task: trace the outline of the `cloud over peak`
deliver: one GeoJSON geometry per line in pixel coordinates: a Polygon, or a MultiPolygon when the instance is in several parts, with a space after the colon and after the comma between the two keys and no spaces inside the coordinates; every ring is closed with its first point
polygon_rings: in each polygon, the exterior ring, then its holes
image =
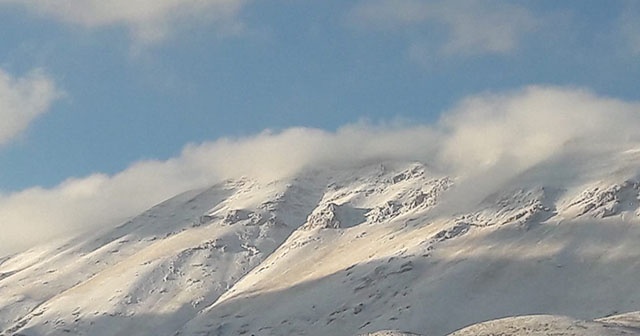
{"type": "Polygon", "coordinates": [[[412,160],[424,162],[445,173],[462,178],[483,176],[485,186],[494,186],[552,157],[568,153],[568,148],[590,150],[606,146],[620,151],[640,144],[640,103],[599,96],[587,90],[573,88],[534,86],[511,92],[481,94],[464,99],[433,125],[373,125],[360,123],[346,126],[334,132],[310,128],[292,128],[278,132],[266,131],[254,136],[234,139],[228,138],[186,146],[179,156],[165,161],[151,160],[138,162],[121,172],[112,176],[97,174],[87,177],[70,179],[51,189],[33,188],[0,196],[0,221],[4,233],[0,237],[0,254],[15,251],[62,234],[75,234],[99,227],[114,225],[123,218],[134,215],[163,200],[188,189],[203,187],[225,179],[246,176],[267,182],[293,176],[309,167],[353,167],[381,160],[412,160]]]}
{"type": "Polygon", "coordinates": [[[454,167],[459,171],[468,171],[474,168],[492,166],[499,162],[507,161],[523,169],[565,150],[567,145],[572,144],[585,148],[597,148],[603,145],[623,146],[640,140],[636,130],[640,125],[640,104],[599,96],[585,89],[561,87],[530,86],[525,89],[501,94],[488,93],[464,99],[454,110],[443,116],[440,124],[447,134],[440,156],[442,161],[454,167]]]}

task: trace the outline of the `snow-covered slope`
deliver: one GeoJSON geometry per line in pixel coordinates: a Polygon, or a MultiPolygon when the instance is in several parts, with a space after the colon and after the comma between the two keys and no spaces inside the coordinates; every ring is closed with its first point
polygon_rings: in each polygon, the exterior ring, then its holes
{"type": "Polygon", "coordinates": [[[0,260],[0,335],[333,335],[446,335],[469,325],[508,316],[533,315],[479,325],[453,335],[492,334],[485,330],[537,330],[538,326],[555,325],[569,335],[587,325],[595,334],[614,335],[637,332],[634,317],[580,322],[640,310],[640,294],[636,284],[640,277],[639,160],[633,152],[620,154],[615,162],[576,166],[576,171],[557,170],[552,159],[502,183],[470,206],[455,208],[455,202],[473,189],[473,179],[441,175],[428,166],[417,162],[381,162],[354,168],[315,168],[283,180],[262,184],[248,177],[181,194],[112,229],[43,246],[0,260]]]}
{"type": "Polygon", "coordinates": [[[526,335],[537,336],[555,335],[578,336],[613,336],[636,335],[640,333],[640,329],[610,322],[594,321],[583,321],[561,316],[545,315],[535,315],[531,316],[523,316],[500,319],[477,324],[453,333],[449,336],[488,336],[505,335],[522,336],[526,335]]]}

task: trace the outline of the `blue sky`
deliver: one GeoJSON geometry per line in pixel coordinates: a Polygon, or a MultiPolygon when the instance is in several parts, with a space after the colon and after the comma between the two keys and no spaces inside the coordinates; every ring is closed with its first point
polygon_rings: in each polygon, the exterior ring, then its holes
{"type": "Polygon", "coordinates": [[[108,212],[111,216],[93,226],[129,216],[180,191],[244,173],[273,178],[315,162],[395,157],[441,161],[456,167],[502,162],[504,155],[532,164],[521,149],[537,160],[547,156],[573,136],[621,134],[633,137],[635,127],[640,83],[640,2],[629,0],[522,1],[478,0],[257,1],[253,0],[0,0],[0,213],[6,242],[33,242],[34,232],[49,232],[40,238],[71,230],[81,230],[82,223],[108,212]],[[40,226],[31,216],[42,215],[40,226]]]}
{"type": "MultiPolygon", "coordinates": [[[[112,175],[140,159],[166,159],[178,154],[184,145],[227,136],[247,136],[268,128],[277,130],[299,125],[331,130],[364,119],[377,123],[396,119],[424,123],[432,122],[464,96],[487,91],[502,91],[533,84],[571,85],[588,88],[600,94],[632,100],[639,99],[640,57],[640,26],[632,20],[640,13],[633,1],[327,1],[307,2],[285,1],[210,1],[212,5],[193,15],[195,19],[161,18],[167,26],[163,36],[148,41],[135,32],[142,19],[124,17],[104,22],[101,5],[80,5],[81,1],[63,1],[68,7],[87,12],[87,22],[78,23],[71,9],[41,9],[43,1],[0,1],[0,30],[4,32],[0,47],[0,69],[17,79],[38,68],[63,94],[25,129],[0,148],[0,190],[14,191],[37,185],[51,187],[70,177],[102,172],[112,175]],[[233,2],[234,9],[217,21],[215,12],[233,2]],[[465,22],[472,21],[470,31],[455,32],[465,22]],[[460,46],[449,48],[459,39],[460,46]]],[[[194,1],[175,1],[175,8],[189,8],[194,1]]],[[[122,2],[121,7],[136,6],[134,2],[122,2]]]]}

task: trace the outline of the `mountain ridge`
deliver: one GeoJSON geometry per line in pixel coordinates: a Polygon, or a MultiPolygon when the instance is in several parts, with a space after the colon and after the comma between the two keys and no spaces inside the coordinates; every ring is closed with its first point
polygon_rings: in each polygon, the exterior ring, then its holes
{"type": "Polygon", "coordinates": [[[472,191],[473,180],[443,175],[418,162],[381,162],[353,168],[309,169],[289,178],[265,183],[247,178],[226,181],[211,187],[183,193],[116,227],[93,235],[72,238],[4,258],[0,264],[0,335],[120,334],[197,335],[310,335],[337,334],[354,335],[391,329],[406,330],[417,334],[444,335],[471,324],[510,315],[555,314],[587,321],[617,312],[640,310],[640,296],[633,294],[636,259],[640,253],[634,242],[639,237],[637,160],[631,157],[624,164],[601,162],[580,169],[589,172],[557,184],[559,171],[551,178],[535,176],[554,166],[553,160],[503,182],[470,198],[482,200],[464,211],[455,212],[450,204],[458,192],[472,191]]]}

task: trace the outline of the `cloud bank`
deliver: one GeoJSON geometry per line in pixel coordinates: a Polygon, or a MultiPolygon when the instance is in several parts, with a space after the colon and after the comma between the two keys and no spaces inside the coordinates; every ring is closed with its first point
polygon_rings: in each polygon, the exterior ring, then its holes
{"type": "Polygon", "coordinates": [[[234,33],[241,29],[241,24],[237,19],[237,15],[246,1],[242,0],[140,0],[133,1],[125,0],[59,0],[55,1],[43,0],[0,0],[0,4],[20,6],[35,14],[87,28],[101,28],[115,26],[125,27],[136,41],[146,44],[156,43],[165,39],[172,31],[180,26],[191,24],[195,21],[210,22],[217,24],[219,30],[225,33],[234,33]]]}
{"type": "Polygon", "coordinates": [[[15,77],[0,69],[0,146],[5,145],[17,136],[26,130],[30,123],[49,110],[53,102],[60,98],[62,94],[61,90],[57,88],[55,82],[48,76],[39,70],[34,70],[22,77],[15,77]]]}
{"type": "Polygon", "coordinates": [[[165,161],[145,161],[134,164],[121,173],[111,176],[98,174],[88,177],[68,180],[51,189],[34,188],[0,196],[0,221],[3,233],[0,237],[0,254],[18,250],[63,234],[75,234],[101,227],[115,225],[125,217],[136,215],[154,204],[188,189],[203,187],[228,178],[247,176],[266,182],[294,175],[308,167],[329,166],[355,166],[379,160],[415,160],[424,162],[441,171],[461,179],[482,177],[492,185],[571,149],[593,150],[605,146],[623,150],[640,142],[640,104],[599,96],[586,90],[570,88],[536,86],[501,94],[481,94],[463,100],[433,125],[380,125],[360,124],[348,125],[334,132],[307,128],[293,128],[278,132],[267,131],[250,137],[220,140],[186,146],[179,156],[165,161]]]}
{"type": "MultiPolygon", "coordinates": [[[[439,1],[396,0],[376,0],[361,2],[353,8],[350,14],[350,21],[356,25],[367,29],[401,31],[406,28],[419,27],[428,27],[430,31],[444,26],[447,37],[439,47],[439,52],[446,55],[505,54],[516,49],[521,39],[525,34],[534,30],[540,24],[538,19],[524,7],[502,1],[455,0],[439,1]]],[[[411,50],[421,49],[421,40],[413,40],[411,50]]]]}

